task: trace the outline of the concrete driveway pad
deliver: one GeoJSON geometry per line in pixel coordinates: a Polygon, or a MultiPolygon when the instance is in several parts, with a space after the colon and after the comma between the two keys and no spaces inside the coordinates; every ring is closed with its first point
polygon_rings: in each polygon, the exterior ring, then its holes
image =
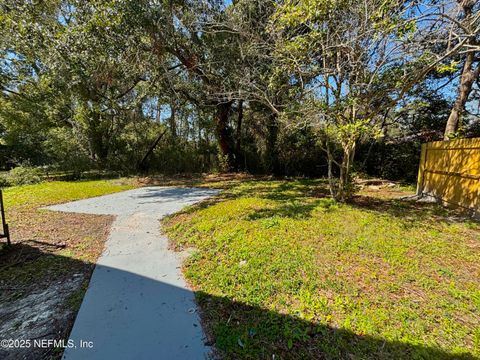
{"type": "Polygon", "coordinates": [[[105,249],[98,261],[69,338],[75,346],[65,350],[63,359],[207,359],[210,350],[204,343],[204,336],[196,309],[193,293],[188,289],[180,271],[181,255],[168,249],[168,240],[160,231],[159,219],[218,193],[218,190],[194,188],[147,187],[48,207],[49,210],[80,213],[116,215],[105,249]]]}

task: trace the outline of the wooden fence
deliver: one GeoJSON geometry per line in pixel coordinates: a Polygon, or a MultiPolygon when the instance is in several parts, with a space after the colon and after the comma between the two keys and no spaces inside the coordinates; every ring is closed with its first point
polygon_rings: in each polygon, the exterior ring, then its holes
{"type": "Polygon", "coordinates": [[[472,139],[464,139],[445,141],[439,141],[423,144],[421,154],[417,188],[417,195],[428,195],[446,203],[460,206],[471,209],[478,213],[480,209],[480,138],[474,138],[472,139]]]}

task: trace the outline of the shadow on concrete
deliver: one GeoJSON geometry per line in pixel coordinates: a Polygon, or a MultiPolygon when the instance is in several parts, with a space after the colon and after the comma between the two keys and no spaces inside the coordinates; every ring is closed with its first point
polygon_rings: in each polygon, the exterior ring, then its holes
{"type": "Polygon", "coordinates": [[[159,281],[139,274],[102,265],[97,265],[70,336],[77,346],[76,348],[67,348],[64,355],[65,359],[171,359],[204,359],[210,351],[203,334],[192,292],[163,281],[159,281]],[[80,348],[80,341],[90,341],[93,347],[80,348]]]}
{"type": "MultiPolygon", "coordinates": [[[[193,298],[192,292],[161,281],[157,281],[140,275],[101,265],[98,270],[109,274],[125,284],[122,291],[130,296],[129,306],[125,305],[122,298],[115,289],[110,289],[111,284],[104,284],[102,301],[93,303],[86,296],[80,311],[91,311],[81,329],[73,331],[71,335],[77,348],[68,348],[65,353],[65,359],[119,359],[144,358],[169,359],[176,353],[176,359],[203,359],[203,343],[215,345],[226,358],[241,359],[271,359],[274,353],[276,359],[473,359],[471,354],[452,354],[435,347],[393,341],[373,336],[356,334],[348,330],[335,328],[253,305],[199,291],[195,295],[202,309],[202,317],[207,324],[208,338],[198,339],[200,325],[194,306],[178,305],[185,299],[193,298]],[[124,326],[113,328],[109,326],[109,321],[114,318],[124,326]],[[152,312],[141,311],[148,304],[154,303],[156,311],[152,312]],[[79,339],[92,343],[85,348],[79,349],[79,339]],[[183,316],[172,316],[179,313],[183,316]]],[[[19,338],[32,340],[33,333],[37,340],[47,339],[66,340],[71,324],[64,318],[72,318],[80,300],[79,287],[62,287],[58,293],[58,282],[69,283],[75,279],[63,276],[55,278],[52,271],[51,281],[43,285],[37,285],[24,294],[2,302],[0,315],[2,319],[1,338],[19,338]],[[52,303],[53,309],[38,307],[52,302],[50,293],[61,298],[61,303],[52,303]],[[27,331],[28,326],[36,326],[40,329],[45,329],[44,333],[27,331]],[[41,317],[40,309],[53,311],[47,319],[41,317]],[[31,311],[25,315],[25,308],[29,304],[31,311]],[[5,324],[16,324],[6,329],[5,324]],[[34,298],[37,303],[29,303],[34,298]]],[[[65,269],[72,268],[74,274],[82,266],[92,266],[85,263],[38,249],[29,249],[27,245],[18,244],[15,251],[34,254],[24,262],[11,265],[2,275],[4,280],[8,270],[12,276],[19,274],[40,259],[51,261],[51,270],[60,263],[65,269]]],[[[64,348],[52,346],[45,348],[0,350],[0,359],[33,359],[60,358],[64,348]]],[[[30,282],[34,284],[42,279],[39,272],[38,278],[33,277],[30,282]]],[[[0,259],[5,260],[7,255],[2,250],[0,259]]]]}
{"type": "MultiPolygon", "coordinates": [[[[196,198],[211,196],[215,194],[216,190],[208,188],[192,188],[166,187],[162,187],[156,188],[151,187],[147,188],[143,188],[144,193],[140,194],[136,194],[132,195],[133,198],[142,199],[154,199],[154,203],[162,203],[181,200],[198,199],[196,198]]],[[[143,202],[138,202],[141,204],[143,202]]]]}

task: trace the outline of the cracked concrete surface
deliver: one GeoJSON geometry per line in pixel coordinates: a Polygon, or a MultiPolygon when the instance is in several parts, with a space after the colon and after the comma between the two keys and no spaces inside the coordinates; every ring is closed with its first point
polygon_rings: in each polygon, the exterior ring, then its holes
{"type": "Polygon", "coordinates": [[[147,187],[114,194],[48,207],[49,210],[95,214],[112,214],[117,216],[105,249],[96,266],[70,336],[75,346],[65,350],[63,359],[203,359],[208,357],[210,348],[204,345],[204,335],[199,321],[193,294],[187,287],[180,271],[182,256],[168,249],[168,239],[160,233],[158,219],[218,193],[218,190],[193,188],[147,187]],[[81,341],[86,342],[82,348],[81,341]]]}

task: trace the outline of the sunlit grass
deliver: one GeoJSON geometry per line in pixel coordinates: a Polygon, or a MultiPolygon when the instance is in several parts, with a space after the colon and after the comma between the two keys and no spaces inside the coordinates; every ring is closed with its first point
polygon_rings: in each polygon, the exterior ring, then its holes
{"type": "Polygon", "coordinates": [[[289,182],[272,181],[238,183],[230,187],[215,201],[192,207],[168,219],[163,225],[176,247],[194,247],[198,250],[185,262],[184,273],[195,290],[216,343],[227,358],[289,358],[349,358],[356,359],[377,358],[388,359],[480,357],[480,226],[472,221],[447,221],[448,211],[436,205],[419,204],[395,199],[361,197],[349,204],[337,204],[325,196],[324,184],[318,181],[301,181],[289,182]]]}
{"type": "Polygon", "coordinates": [[[46,182],[38,184],[12,187],[4,189],[4,199],[6,207],[19,206],[24,206],[35,207],[54,204],[86,198],[98,196],[130,189],[134,187],[133,182],[129,180],[123,180],[118,180],[72,181],[74,182],[58,181],[46,182]]]}

